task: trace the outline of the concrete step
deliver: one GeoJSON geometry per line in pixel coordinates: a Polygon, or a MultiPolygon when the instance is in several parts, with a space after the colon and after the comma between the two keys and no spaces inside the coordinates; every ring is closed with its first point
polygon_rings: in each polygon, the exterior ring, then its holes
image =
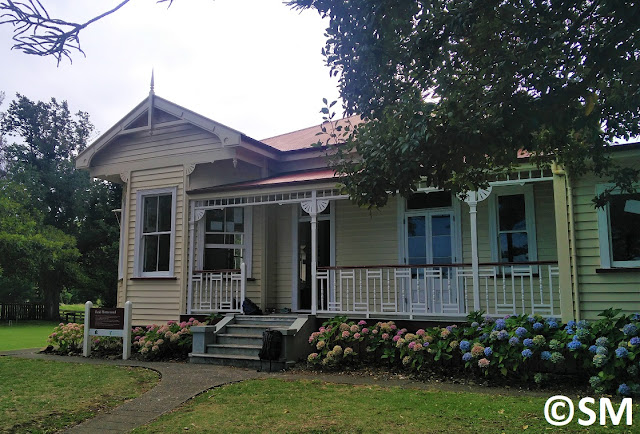
{"type": "Polygon", "coordinates": [[[262,333],[268,328],[276,330],[287,330],[289,326],[282,326],[274,325],[272,326],[260,324],[227,324],[223,331],[228,334],[239,334],[258,337],[262,337],[262,333]]]}
{"type": "Polygon", "coordinates": [[[262,334],[258,337],[247,335],[238,334],[218,333],[216,336],[216,344],[230,344],[251,345],[255,345],[262,346],[262,334]]]}
{"type": "Polygon", "coordinates": [[[261,316],[235,316],[235,324],[242,324],[261,325],[263,324],[269,326],[290,326],[298,318],[294,317],[283,317],[261,316]]]}
{"type": "MultiPolygon", "coordinates": [[[[245,368],[269,370],[269,361],[260,361],[258,356],[234,356],[214,354],[203,354],[189,353],[190,363],[209,364],[240,367],[245,368]]],[[[271,363],[271,371],[278,371],[286,369],[294,365],[294,362],[287,362],[279,361],[271,363]]]]}
{"type": "Polygon", "coordinates": [[[223,355],[238,356],[257,356],[261,349],[262,345],[249,345],[237,344],[215,344],[207,345],[207,354],[223,355]]]}

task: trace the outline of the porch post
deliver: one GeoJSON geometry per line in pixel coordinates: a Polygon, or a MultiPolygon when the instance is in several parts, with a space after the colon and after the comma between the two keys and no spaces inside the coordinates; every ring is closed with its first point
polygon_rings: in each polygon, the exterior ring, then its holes
{"type": "Polygon", "coordinates": [[[317,203],[316,192],[315,189],[312,193],[312,205],[311,210],[309,213],[311,217],[311,313],[316,316],[317,310],[317,203]]]}
{"type": "Polygon", "coordinates": [[[474,311],[480,311],[480,303],[479,276],[478,238],[477,227],[477,204],[488,197],[491,191],[491,186],[487,189],[480,189],[476,191],[467,192],[466,201],[470,208],[469,214],[470,212],[471,234],[470,232],[471,240],[472,268],[473,292],[473,307],[474,311]]]}
{"type": "Polygon", "coordinates": [[[186,311],[189,316],[192,312],[192,300],[193,296],[192,291],[193,272],[194,266],[194,256],[195,214],[195,204],[192,200],[190,206],[189,231],[189,255],[188,286],[187,303],[187,307],[186,311]]]}

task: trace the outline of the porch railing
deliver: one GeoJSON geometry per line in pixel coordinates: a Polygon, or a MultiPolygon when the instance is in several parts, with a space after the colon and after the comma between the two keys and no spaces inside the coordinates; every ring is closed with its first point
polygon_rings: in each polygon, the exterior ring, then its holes
{"type": "MultiPolygon", "coordinates": [[[[391,265],[320,267],[317,272],[318,284],[318,313],[374,315],[400,314],[409,318],[428,316],[459,315],[463,316],[473,310],[473,273],[471,264],[424,264],[420,265],[391,265]]],[[[559,315],[558,267],[556,261],[521,263],[480,263],[478,276],[480,291],[478,303],[481,309],[488,314],[497,315],[535,313],[546,315],[559,315]]]]}
{"type": "Polygon", "coordinates": [[[218,270],[194,270],[191,285],[191,312],[195,313],[204,312],[242,312],[242,303],[245,298],[246,281],[245,270],[245,264],[242,263],[240,269],[218,270]]]}

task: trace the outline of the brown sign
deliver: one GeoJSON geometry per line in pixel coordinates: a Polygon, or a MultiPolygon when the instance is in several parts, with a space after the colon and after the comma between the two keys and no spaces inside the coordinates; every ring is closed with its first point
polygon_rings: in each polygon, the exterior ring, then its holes
{"type": "Polygon", "coordinates": [[[108,309],[100,308],[91,308],[90,317],[90,329],[124,330],[124,308],[112,308],[108,309]]]}

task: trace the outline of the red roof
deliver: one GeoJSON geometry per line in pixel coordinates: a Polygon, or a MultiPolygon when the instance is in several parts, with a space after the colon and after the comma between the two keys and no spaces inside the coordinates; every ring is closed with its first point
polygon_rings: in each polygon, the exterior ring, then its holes
{"type": "Polygon", "coordinates": [[[326,180],[336,178],[334,169],[318,169],[308,171],[287,173],[264,179],[261,179],[234,184],[233,187],[254,187],[276,185],[281,184],[313,181],[326,180]]]}
{"type": "MultiPolygon", "coordinates": [[[[261,140],[264,143],[283,152],[292,151],[310,148],[312,144],[317,143],[319,140],[323,141],[327,139],[327,135],[317,135],[322,132],[322,126],[329,124],[326,121],[325,123],[288,133],[261,140]]],[[[337,121],[338,125],[346,125],[349,121],[353,126],[363,122],[358,114],[347,118],[341,119],[337,121]]]]}

